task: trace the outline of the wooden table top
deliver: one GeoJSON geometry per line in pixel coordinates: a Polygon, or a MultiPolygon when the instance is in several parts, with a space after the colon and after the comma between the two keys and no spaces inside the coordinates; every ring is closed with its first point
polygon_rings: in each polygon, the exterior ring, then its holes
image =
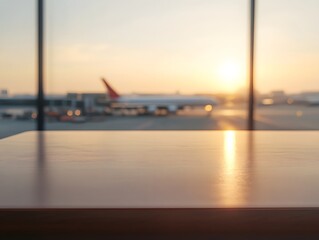
{"type": "Polygon", "coordinates": [[[128,208],[254,208],[319,207],[319,132],[269,131],[250,132],[246,131],[55,131],[41,132],[31,131],[0,140],[0,208],[106,208],[111,209],[128,208]]]}

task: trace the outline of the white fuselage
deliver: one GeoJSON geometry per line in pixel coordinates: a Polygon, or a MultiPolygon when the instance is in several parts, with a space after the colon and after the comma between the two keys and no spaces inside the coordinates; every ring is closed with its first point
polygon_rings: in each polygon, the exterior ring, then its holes
{"type": "Polygon", "coordinates": [[[165,109],[172,113],[185,107],[204,107],[208,105],[212,106],[217,104],[217,101],[211,98],[198,96],[190,96],[170,95],[164,96],[166,95],[157,96],[159,95],[154,95],[150,96],[122,96],[116,99],[112,100],[112,105],[119,108],[142,108],[146,109],[146,111],[150,113],[154,112],[158,109],[165,109]]]}

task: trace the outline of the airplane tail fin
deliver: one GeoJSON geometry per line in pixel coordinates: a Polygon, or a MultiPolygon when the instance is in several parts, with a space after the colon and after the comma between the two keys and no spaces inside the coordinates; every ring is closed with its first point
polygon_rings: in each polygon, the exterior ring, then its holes
{"type": "Polygon", "coordinates": [[[109,95],[112,100],[119,98],[120,96],[110,85],[104,78],[100,79],[102,80],[105,85],[105,86],[107,89],[107,91],[109,95]]]}

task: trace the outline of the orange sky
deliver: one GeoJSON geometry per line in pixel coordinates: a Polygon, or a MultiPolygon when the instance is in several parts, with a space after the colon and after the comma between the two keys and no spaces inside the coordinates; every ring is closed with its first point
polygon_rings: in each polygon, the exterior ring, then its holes
{"type": "MultiPolygon", "coordinates": [[[[56,0],[47,2],[46,37],[46,92],[51,93],[80,92],[100,92],[104,90],[99,78],[104,75],[119,92],[128,92],[199,93],[233,92],[246,86],[246,66],[248,50],[248,1],[243,0],[117,0],[56,0]]],[[[318,12],[319,2],[314,0],[259,0],[258,5],[256,59],[256,73],[257,91],[264,92],[281,89],[291,92],[318,90],[319,72],[318,62],[319,54],[319,30],[315,25],[319,20],[318,12]]],[[[0,89],[8,89],[12,93],[35,93],[35,11],[34,0],[1,0],[0,5],[0,28],[2,32],[0,42],[0,89]]]]}

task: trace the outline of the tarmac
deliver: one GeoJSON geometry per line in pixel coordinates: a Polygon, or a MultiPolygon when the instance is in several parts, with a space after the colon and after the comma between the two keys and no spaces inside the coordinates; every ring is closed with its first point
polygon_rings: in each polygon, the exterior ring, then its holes
{"type": "MultiPolygon", "coordinates": [[[[247,112],[245,107],[216,107],[209,117],[204,111],[193,111],[191,110],[182,112],[177,115],[161,116],[108,116],[90,119],[83,123],[59,122],[46,122],[46,130],[245,130],[247,125],[247,112]]],[[[255,119],[256,121],[256,130],[319,130],[319,106],[285,105],[278,105],[276,106],[263,106],[256,109],[255,119]]],[[[35,120],[24,120],[0,119],[0,139],[26,131],[35,130],[35,120]]]]}

